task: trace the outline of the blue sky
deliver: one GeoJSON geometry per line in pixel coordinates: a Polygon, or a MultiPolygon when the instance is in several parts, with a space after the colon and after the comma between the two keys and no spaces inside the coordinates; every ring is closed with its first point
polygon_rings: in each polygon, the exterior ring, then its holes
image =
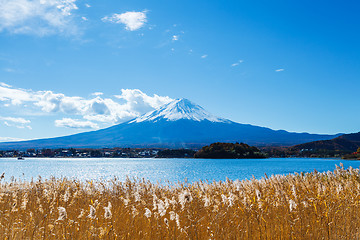
{"type": "Polygon", "coordinates": [[[297,132],[326,133],[347,133],[360,131],[359,121],[360,117],[358,94],[360,87],[360,24],[360,3],[353,1],[240,1],[185,0],[181,1],[93,0],[0,0],[0,141],[59,136],[106,127],[128,120],[176,98],[188,98],[214,114],[238,122],[297,132]]]}

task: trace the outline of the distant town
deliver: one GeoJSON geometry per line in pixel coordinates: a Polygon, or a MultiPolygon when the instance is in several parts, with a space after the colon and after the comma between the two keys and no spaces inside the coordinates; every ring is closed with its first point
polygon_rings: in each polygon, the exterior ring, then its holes
{"type": "Polygon", "coordinates": [[[85,148],[87,149],[79,148],[80,149],[72,148],[67,149],[38,149],[16,150],[12,150],[0,151],[0,157],[7,158],[17,157],[36,158],[46,157],[49,158],[145,158],[168,157],[192,157],[196,151],[187,149],[182,149],[172,150],[168,149],[148,148],[109,148],[97,149],[85,148]]]}

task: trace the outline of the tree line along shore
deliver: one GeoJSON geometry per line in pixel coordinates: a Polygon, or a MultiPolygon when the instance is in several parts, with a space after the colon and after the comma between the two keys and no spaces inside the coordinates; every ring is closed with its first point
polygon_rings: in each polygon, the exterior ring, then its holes
{"type": "Polygon", "coordinates": [[[285,158],[289,157],[326,158],[341,158],[349,160],[360,159],[360,147],[357,151],[341,150],[317,149],[308,149],[293,147],[279,147],[275,146],[259,147],[250,146],[243,143],[223,143],[217,142],[198,149],[174,149],[152,148],[103,148],[99,149],[95,148],[70,148],[48,149],[7,150],[0,150],[0,157],[13,157],[60,158],[220,158],[229,159],[236,158],[240,159],[253,158],[285,158]]]}

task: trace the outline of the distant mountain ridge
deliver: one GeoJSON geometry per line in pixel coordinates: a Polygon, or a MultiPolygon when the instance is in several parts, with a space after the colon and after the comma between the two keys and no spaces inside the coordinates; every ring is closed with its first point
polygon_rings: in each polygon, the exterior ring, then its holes
{"type": "Polygon", "coordinates": [[[355,152],[360,146],[360,132],[356,133],[348,134],[345,134],[340,136],[329,140],[315,141],[297,145],[292,147],[293,149],[298,150],[306,149],[314,151],[323,150],[340,151],[355,152]]]}
{"type": "Polygon", "coordinates": [[[273,145],[291,146],[297,144],[313,141],[331,139],[338,135],[323,135],[303,133],[293,133],[282,130],[273,130],[268,128],[238,123],[212,115],[200,106],[186,99],[177,99],[156,110],[150,112],[132,120],[104,129],[67,136],[54,138],[18,142],[0,143],[0,149],[53,148],[64,148],[75,147],[79,148],[90,147],[94,148],[115,147],[157,147],[180,148],[198,148],[216,142],[242,142],[256,146],[273,145]]]}

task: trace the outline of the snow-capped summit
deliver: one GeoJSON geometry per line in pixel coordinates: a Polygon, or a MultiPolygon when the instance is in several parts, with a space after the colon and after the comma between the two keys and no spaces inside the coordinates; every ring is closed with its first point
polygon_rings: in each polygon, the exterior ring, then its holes
{"type": "Polygon", "coordinates": [[[163,119],[167,121],[176,121],[182,119],[192,120],[199,122],[205,120],[212,122],[221,122],[225,123],[230,121],[229,120],[223,119],[215,116],[211,114],[204,109],[200,106],[194,103],[187,99],[183,98],[181,99],[177,99],[165,105],[158,109],[141,116],[129,122],[130,123],[138,123],[147,121],[156,122],[163,119]]]}

